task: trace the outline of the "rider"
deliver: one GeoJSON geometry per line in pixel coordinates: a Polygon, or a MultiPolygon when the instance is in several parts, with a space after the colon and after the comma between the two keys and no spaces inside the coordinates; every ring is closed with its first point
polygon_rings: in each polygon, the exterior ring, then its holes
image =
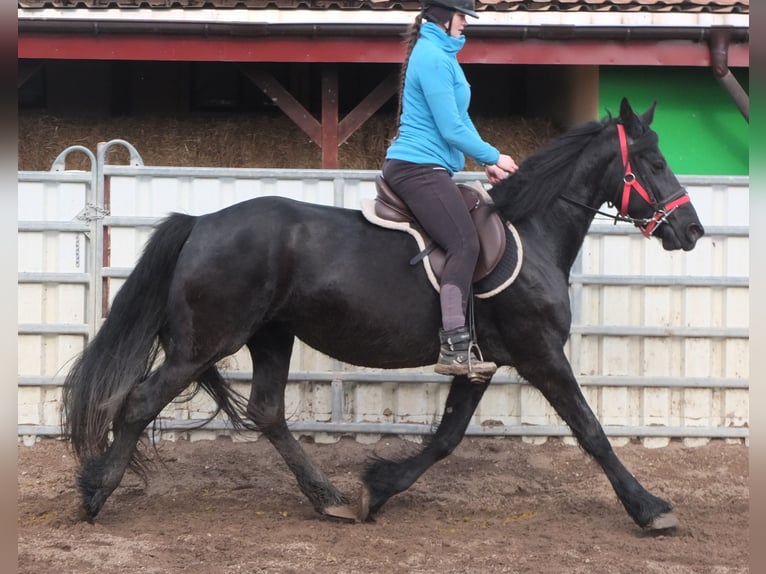
{"type": "Polygon", "coordinates": [[[490,182],[494,185],[519,169],[513,159],[482,140],[468,114],[470,88],[456,55],[465,43],[466,15],[477,18],[474,0],[424,0],[423,8],[409,28],[406,39],[407,55],[402,66],[399,108],[399,132],[388,148],[382,170],[382,175],[407,205],[423,228],[445,252],[446,258],[440,285],[441,328],[439,332],[440,352],[435,372],[447,375],[465,375],[472,374],[486,379],[496,371],[496,365],[471,356],[473,342],[466,326],[467,301],[479,252],[479,242],[471,217],[452,176],[465,166],[465,153],[483,166],[490,182]]]}

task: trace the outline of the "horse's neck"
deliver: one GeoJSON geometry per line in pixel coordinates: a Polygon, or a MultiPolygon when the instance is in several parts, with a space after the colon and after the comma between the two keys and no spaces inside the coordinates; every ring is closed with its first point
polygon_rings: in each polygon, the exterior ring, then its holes
{"type": "MultiPolygon", "coordinates": [[[[555,249],[560,266],[568,271],[572,266],[580,250],[594,217],[595,213],[583,207],[569,203],[563,199],[558,199],[553,210],[551,224],[560,226],[565,232],[556,235],[555,249]]],[[[573,194],[572,199],[587,206],[588,203],[575,198],[578,194],[573,194]]],[[[569,194],[564,194],[569,198],[569,194]]]]}
{"type": "Polygon", "coordinates": [[[603,178],[608,162],[585,170],[579,165],[573,170],[571,179],[558,198],[554,200],[549,209],[540,214],[541,225],[545,230],[545,241],[549,243],[560,268],[569,272],[579,252],[598,209],[607,201],[608,195],[603,182],[603,178]]]}
{"type": "Polygon", "coordinates": [[[495,202],[511,221],[522,228],[525,241],[534,242],[549,251],[557,266],[567,273],[573,264],[598,209],[611,197],[610,181],[617,185],[620,178],[620,148],[612,144],[614,132],[601,125],[588,124],[568,138],[556,141],[548,148],[523,163],[514,178],[493,188],[491,194],[495,202]]]}

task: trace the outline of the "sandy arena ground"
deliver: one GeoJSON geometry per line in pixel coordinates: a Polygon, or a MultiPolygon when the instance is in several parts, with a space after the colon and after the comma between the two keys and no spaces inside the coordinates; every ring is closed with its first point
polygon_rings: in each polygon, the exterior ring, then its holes
{"type": "MultiPolygon", "coordinates": [[[[184,572],[211,574],[256,573],[290,574],[387,573],[466,573],[505,572],[539,574],[586,573],[730,574],[749,572],[749,500],[748,447],[716,441],[695,449],[676,442],[663,449],[648,449],[636,443],[617,448],[617,454],[650,491],[671,501],[682,526],[673,536],[645,533],[628,518],[600,469],[578,448],[553,440],[537,447],[515,438],[467,438],[449,458],[432,467],[410,490],[391,499],[373,523],[355,524],[321,518],[307,503],[280,457],[265,439],[247,443],[225,440],[159,443],[160,460],[150,475],[148,487],[128,474],[93,524],[74,521],[77,499],[73,484],[75,463],[64,442],[48,439],[30,447],[18,446],[18,536],[19,572],[31,574],[151,573],[172,574],[184,572]]],[[[412,449],[414,445],[392,437],[368,446],[347,438],[335,444],[303,444],[339,488],[355,497],[366,456],[412,449]]]]}

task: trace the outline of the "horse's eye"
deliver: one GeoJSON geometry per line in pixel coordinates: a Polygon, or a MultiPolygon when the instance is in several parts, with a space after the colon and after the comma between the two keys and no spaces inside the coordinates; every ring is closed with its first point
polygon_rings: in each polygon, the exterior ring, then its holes
{"type": "Polygon", "coordinates": [[[662,172],[666,169],[667,165],[665,161],[659,160],[661,161],[656,161],[652,163],[652,170],[656,173],[662,172]]]}

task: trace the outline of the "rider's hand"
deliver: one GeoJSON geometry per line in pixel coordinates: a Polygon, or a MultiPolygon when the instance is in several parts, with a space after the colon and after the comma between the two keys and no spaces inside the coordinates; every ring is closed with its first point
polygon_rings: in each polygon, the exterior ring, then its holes
{"type": "Polygon", "coordinates": [[[495,165],[486,165],[484,169],[485,169],[485,173],[491,185],[496,185],[505,179],[508,175],[507,173],[495,165]]]}
{"type": "Polygon", "coordinates": [[[500,154],[497,164],[485,166],[485,173],[489,181],[492,185],[496,185],[509,176],[515,173],[518,169],[516,162],[508,155],[504,154],[500,154]]]}

